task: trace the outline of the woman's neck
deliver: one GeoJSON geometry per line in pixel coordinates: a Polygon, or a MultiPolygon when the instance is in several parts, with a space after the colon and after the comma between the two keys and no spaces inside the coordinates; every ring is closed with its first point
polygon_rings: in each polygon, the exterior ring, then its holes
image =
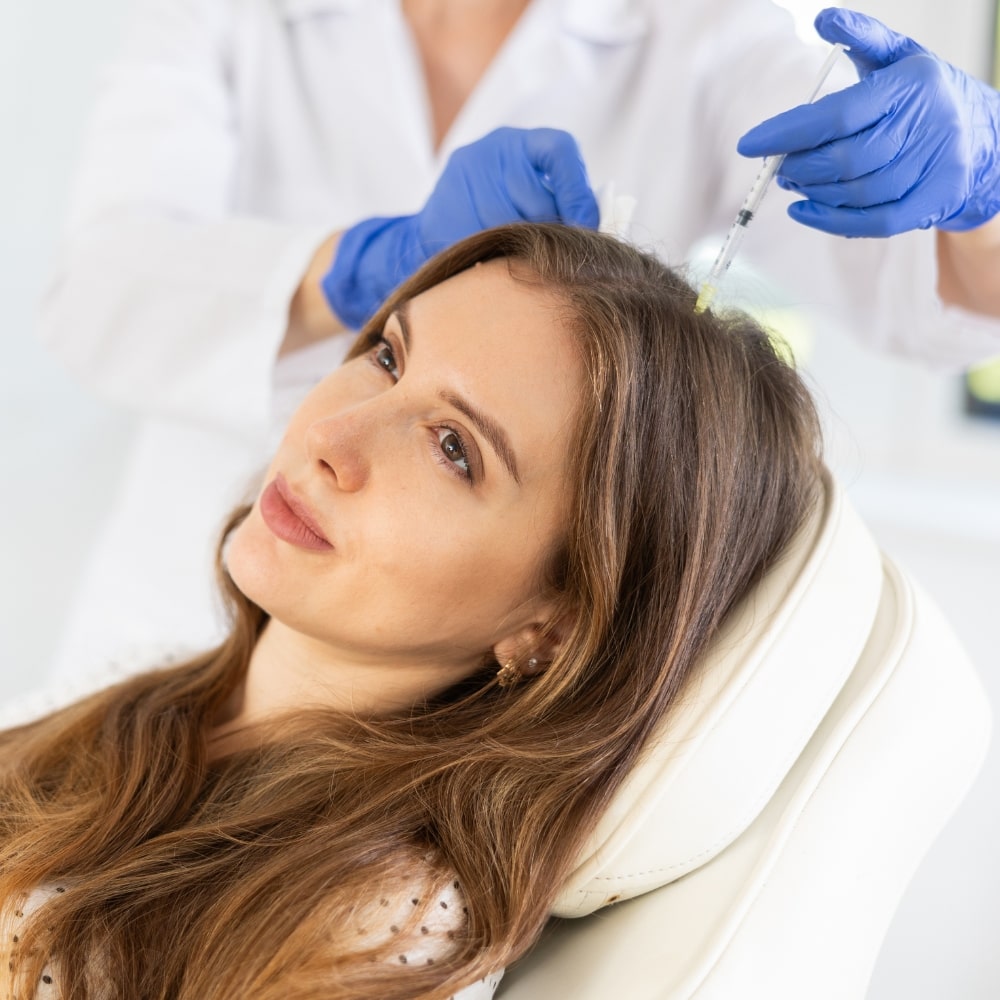
{"type": "Polygon", "coordinates": [[[229,699],[211,734],[212,757],[246,744],[246,733],[260,723],[297,710],[320,707],[348,714],[369,717],[400,712],[447,688],[474,669],[475,663],[442,663],[433,657],[424,662],[419,658],[385,659],[346,654],[272,619],[266,625],[252,653],[245,680],[229,699]]]}
{"type": "Polygon", "coordinates": [[[528,5],[529,0],[403,0],[402,8],[421,58],[431,112],[435,149],[440,146],[457,116],[528,5]]]}

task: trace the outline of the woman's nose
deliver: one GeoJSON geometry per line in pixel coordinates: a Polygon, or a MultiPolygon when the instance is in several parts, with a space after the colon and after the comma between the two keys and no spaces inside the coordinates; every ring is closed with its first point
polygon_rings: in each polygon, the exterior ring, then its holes
{"type": "Polygon", "coordinates": [[[364,487],[371,473],[371,459],[375,430],[371,414],[365,415],[355,410],[314,421],[308,428],[306,435],[306,448],[310,460],[323,466],[335,481],[338,488],[347,492],[356,492],[364,487]]]}

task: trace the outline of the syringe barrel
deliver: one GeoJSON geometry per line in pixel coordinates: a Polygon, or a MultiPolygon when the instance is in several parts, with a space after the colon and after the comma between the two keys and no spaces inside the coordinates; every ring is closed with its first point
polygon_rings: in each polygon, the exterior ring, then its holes
{"type": "Polygon", "coordinates": [[[752,215],[744,221],[736,223],[731,227],[710,271],[707,281],[712,284],[716,284],[728,270],[731,263],[739,249],[746,234],[752,215]]]}
{"type": "Polygon", "coordinates": [[[741,210],[755,214],[768,190],[771,183],[785,159],[784,154],[765,158],[756,179],[743,203],[741,210]]]}
{"type": "MultiPolygon", "coordinates": [[[[715,285],[727,271],[773,179],[786,157],[782,154],[765,158],[755,180],[742,205],[736,220],[732,226],[706,280],[707,284],[715,285]]],[[[817,95],[839,55],[847,47],[841,43],[836,43],[828,54],[810,93],[805,103],[811,103],[817,95]]]]}

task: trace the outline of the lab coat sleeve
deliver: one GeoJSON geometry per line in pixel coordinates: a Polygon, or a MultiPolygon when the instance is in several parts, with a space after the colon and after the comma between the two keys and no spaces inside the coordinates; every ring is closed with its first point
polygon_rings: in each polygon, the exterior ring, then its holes
{"type": "Polygon", "coordinates": [[[44,341],[85,384],[109,400],[150,413],[173,416],[251,436],[267,432],[275,357],[285,332],[289,302],[311,258],[330,230],[330,225],[282,223],[233,213],[239,163],[240,124],[230,82],[234,41],[241,26],[234,0],[139,0],[127,35],[123,56],[107,73],[79,169],[68,229],[53,278],[40,306],[40,332],[44,341]]]}
{"type": "MultiPolygon", "coordinates": [[[[817,232],[790,220],[785,210],[792,197],[776,187],[768,193],[746,237],[742,253],[788,304],[806,309],[816,322],[846,330],[878,350],[911,357],[943,369],[957,369],[1000,353],[1000,321],[944,304],[937,294],[936,238],[933,231],[918,231],[887,239],[847,239],[817,232]]],[[[729,28],[742,21],[738,29],[715,33],[713,44],[695,57],[703,59],[704,102],[716,144],[708,159],[722,165],[712,219],[713,229],[722,233],[730,225],[761,165],[735,154],[738,136],[765,118],[805,101],[828,46],[806,46],[795,36],[790,16],[770,3],[742,2],[730,4],[729,28]]],[[[826,92],[856,83],[857,75],[844,56],[825,88],[826,92]]]]}

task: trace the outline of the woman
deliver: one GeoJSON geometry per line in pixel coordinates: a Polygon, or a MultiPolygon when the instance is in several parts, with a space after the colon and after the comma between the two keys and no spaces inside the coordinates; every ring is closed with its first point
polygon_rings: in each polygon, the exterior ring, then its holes
{"type": "Polygon", "coordinates": [[[656,260],[597,233],[555,226],[525,225],[486,231],[434,259],[394,293],[363,331],[347,361],[319,384],[293,417],[254,505],[231,518],[220,562],[234,624],[224,645],[181,666],[136,677],[34,723],[0,734],[0,894],[13,921],[10,993],[31,996],[38,982],[73,997],[447,997],[511,963],[534,943],[580,843],[672,704],[724,616],[780,552],[814,502],[819,467],[816,417],[804,385],[747,318],[694,314],[695,292],[656,260]]]}
{"type": "MultiPolygon", "coordinates": [[[[499,125],[561,127],[576,137],[591,180],[637,197],[634,233],[673,260],[685,259],[702,240],[714,254],[758,170],[736,153],[739,136],[762,119],[805,98],[823,55],[797,39],[790,16],[769,0],[370,0],[137,0],[123,52],[106,74],[77,175],[66,240],[40,311],[42,339],[87,388],[142,417],[67,625],[54,668],[63,677],[158,643],[203,648],[224,634],[206,585],[217,523],[268,455],[275,408],[287,416],[273,382],[310,381],[343,357],[336,318],[320,292],[338,233],[365,219],[417,213],[443,178],[453,155],[499,125]],[[319,340],[291,364],[274,364],[279,351],[301,341],[319,340]],[[161,573],[146,580],[143,566],[154,546],[161,573]],[[151,510],[163,523],[155,538],[144,529],[151,510]]],[[[745,247],[746,258],[825,323],[832,318],[874,344],[956,366],[1000,352],[1000,324],[942,307],[942,301],[990,311],[965,299],[967,290],[999,288],[986,234],[926,233],[889,241],[833,240],[786,222],[779,194],[765,201],[745,247]]],[[[925,171],[916,152],[963,142],[964,91],[925,73],[880,125],[889,135],[890,170],[875,170],[869,157],[886,152],[876,133],[831,160],[850,178],[875,177],[881,218],[891,177],[921,178],[920,187],[956,194],[942,155],[925,171]],[[924,114],[913,130],[896,124],[923,91],[958,101],[960,114],[924,114]]],[[[906,47],[891,32],[835,10],[821,32],[830,41],[846,41],[867,72],[906,47]]],[[[778,144],[791,180],[807,187],[827,179],[828,147],[804,157],[805,144],[778,144]]],[[[523,174],[523,160],[511,152],[477,161],[471,179],[495,177],[511,188],[523,174]]],[[[374,252],[361,269],[394,287],[399,255],[374,252]]],[[[855,205],[858,192],[823,184],[826,200],[855,205]]],[[[439,212],[433,236],[454,241],[456,219],[439,212]]],[[[844,96],[866,110],[873,100],[869,86],[857,85],[844,96]]],[[[543,217],[512,214],[474,227],[543,217]]],[[[841,85],[855,82],[845,57],[841,85]]],[[[776,141],[771,129],[754,142],[776,141]]],[[[879,70],[883,84],[898,70],[879,70]]]]}

